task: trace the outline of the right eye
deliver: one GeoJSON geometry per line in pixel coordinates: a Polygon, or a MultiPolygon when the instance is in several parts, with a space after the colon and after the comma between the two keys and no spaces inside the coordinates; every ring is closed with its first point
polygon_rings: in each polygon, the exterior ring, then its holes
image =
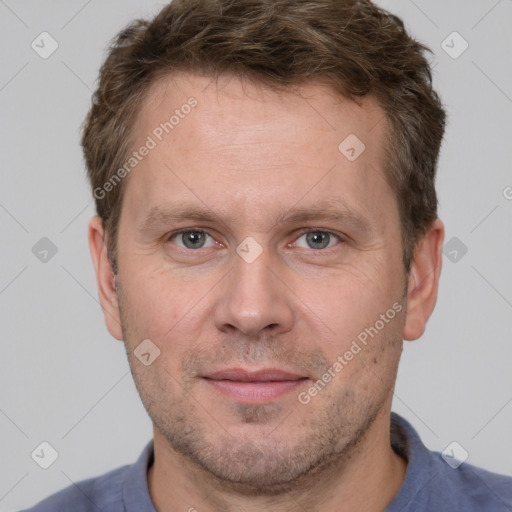
{"type": "Polygon", "coordinates": [[[202,230],[190,229],[185,230],[180,230],[169,235],[168,241],[172,241],[179,247],[192,250],[205,248],[214,246],[216,242],[209,234],[202,230]],[[208,244],[208,238],[212,240],[208,244]]]}

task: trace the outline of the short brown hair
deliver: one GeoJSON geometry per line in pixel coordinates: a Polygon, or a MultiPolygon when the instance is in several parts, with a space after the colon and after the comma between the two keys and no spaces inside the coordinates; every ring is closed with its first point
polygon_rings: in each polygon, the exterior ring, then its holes
{"type": "Polygon", "coordinates": [[[437,200],[435,188],[435,171],[445,123],[445,114],[438,96],[432,87],[431,69],[424,55],[429,49],[408,35],[401,19],[365,0],[174,0],[151,21],[135,20],[115,37],[100,71],[99,83],[83,128],[82,143],[87,171],[96,201],[96,209],[104,224],[110,261],[117,274],[117,235],[123,195],[123,182],[99,198],[94,191],[109,181],[123,164],[129,151],[134,120],[149,88],[157,79],[179,70],[211,75],[232,74],[283,91],[306,82],[326,80],[343,96],[353,98],[372,95],[383,109],[388,126],[386,176],[396,193],[401,221],[404,268],[409,272],[416,244],[437,217],[437,200]]]}

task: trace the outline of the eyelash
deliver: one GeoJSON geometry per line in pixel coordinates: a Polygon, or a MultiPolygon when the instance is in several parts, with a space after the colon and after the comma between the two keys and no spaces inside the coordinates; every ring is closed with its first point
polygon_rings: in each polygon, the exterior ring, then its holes
{"type": "MultiPolygon", "coordinates": [[[[171,242],[175,238],[181,234],[195,232],[204,233],[210,237],[215,240],[213,236],[209,234],[206,230],[198,228],[183,228],[169,233],[166,237],[166,242],[171,242]]],[[[338,243],[346,241],[346,240],[343,236],[338,234],[331,231],[315,228],[313,229],[307,229],[300,231],[296,238],[294,242],[304,235],[306,235],[309,233],[321,233],[328,234],[338,240],[338,243]]],[[[325,252],[331,249],[336,246],[334,246],[323,249],[311,249],[312,251],[319,252],[325,252]]],[[[180,247],[180,248],[189,251],[199,251],[204,248],[192,249],[180,247]]]]}

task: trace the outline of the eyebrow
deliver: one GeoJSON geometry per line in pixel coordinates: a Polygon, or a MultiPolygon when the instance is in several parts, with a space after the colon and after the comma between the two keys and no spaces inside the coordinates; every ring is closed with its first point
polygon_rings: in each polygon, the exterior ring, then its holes
{"type": "MultiPolygon", "coordinates": [[[[372,232],[373,224],[367,216],[344,203],[336,201],[329,201],[317,206],[303,207],[293,207],[278,214],[273,220],[273,226],[277,225],[298,224],[302,222],[322,221],[326,222],[343,223],[351,226],[355,229],[365,232],[372,232]]],[[[195,205],[179,203],[169,205],[155,206],[150,209],[147,215],[137,228],[139,232],[145,232],[168,226],[183,221],[191,221],[205,223],[219,223],[227,225],[229,219],[223,219],[221,215],[206,207],[195,205]]]]}

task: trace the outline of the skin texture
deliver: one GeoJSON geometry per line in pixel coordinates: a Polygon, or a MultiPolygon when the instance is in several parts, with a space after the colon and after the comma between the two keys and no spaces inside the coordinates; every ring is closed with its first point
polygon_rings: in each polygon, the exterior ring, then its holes
{"type": "Polygon", "coordinates": [[[417,246],[410,275],[404,275],[398,209],[395,197],[383,174],[386,123],[381,108],[369,97],[355,103],[336,94],[327,84],[309,83],[296,93],[278,93],[232,77],[213,79],[184,73],[155,83],[141,108],[134,131],[133,148],[139,148],[157,127],[193,95],[198,104],[139,163],[127,178],[119,232],[119,274],[115,279],[107,255],[102,224],[97,216],[90,221],[89,239],[101,302],[110,334],[125,343],[134,381],[154,425],[155,461],[148,474],[149,491],[158,512],[195,508],[200,511],[235,510],[385,510],[403,482],[407,464],[391,449],[389,435],[391,401],[403,341],[420,337],[436,302],[444,227],[438,219],[417,246]],[[243,403],[217,391],[203,378],[207,373],[228,368],[258,369],[279,368],[305,377],[294,390],[261,404],[243,403]],[[357,336],[378,321],[394,305],[399,311],[332,377],[334,363],[349,350],[357,336]],[[171,208],[177,204],[204,209],[210,218],[163,219],[150,225],[145,221],[153,207],[171,208]],[[350,162],[337,147],[351,133],[366,145],[363,154],[350,162]],[[146,338],[159,348],[161,354],[147,367],[136,358],[133,351],[146,338]],[[350,213],[339,219],[289,218],[296,209],[322,210],[350,213]],[[263,251],[253,262],[246,262],[236,248],[251,236],[263,251]],[[206,232],[204,248],[186,248],[192,238],[171,234],[181,228],[206,232]],[[306,405],[297,399],[331,368],[331,379],[306,405]],[[309,245],[327,232],[327,246],[309,245]]]}

